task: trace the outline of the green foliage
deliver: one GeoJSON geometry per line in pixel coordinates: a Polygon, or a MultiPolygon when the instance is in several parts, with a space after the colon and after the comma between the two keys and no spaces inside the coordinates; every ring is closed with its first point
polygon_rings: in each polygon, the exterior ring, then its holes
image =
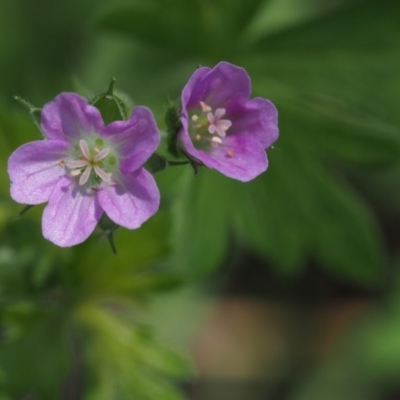
{"type": "Polygon", "coordinates": [[[3,308],[1,319],[2,329],[6,328],[6,342],[2,344],[0,351],[0,363],[5,369],[4,380],[0,386],[14,398],[20,398],[29,393],[33,394],[44,400],[53,399],[60,394],[64,380],[70,366],[71,358],[69,346],[68,334],[63,319],[63,314],[51,307],[38,307],[29,303],[20,303],[15,305],[3,308]]]}
{"type": "MultiPolygon", "coordinates": [[[[390,1],[360,4],[288,31],[258,40],[246,50],[240,50],[230,60],[238,60],[250,70],[255,94],[271,98],[276,102],[280,115],[281,136],[274,150],[269,151],[270,168],[264,177],[245,185],[232,183],[201,170],[199,180],[183,179],[179,197],[175,202],[174,237],[175,259],[181,268],[191,267],[197,272],[214,270],[226,254],[229,233],[244,239],[246,243],[268,259],[273,260],[278,272],[297,273],[310,258],[316,259],[326,268],[338,275],[371,284],[379,282],[382,264],[384,259],[377,225],[369,209],[338,173],[331,176],[340,159],[348,164],[382,165],[398,160],[400,150],[398,116],[394,106],[399,100],[398,66],[400,61],[398,55],[399,42],[398,23],[399,6],[390,1]]],[[[213,49],[209,48],[204,55],[210,58],[213,49]]]]}
{"type": "Polygon", "coordinates": [[[183,399],[182,395],[166,380],[165,376],[180,379],[188,377],[191,369],[188,362],[176,353],[160,346],[146,331],[122,322],[111,310],[107,311],[94,304],[84,304],[78,311],[78,318],[86,328],[88,342],[86,346],[87,361],[92,372],[91,384],[88,389],[87,399],[106,399],[123,397],[130,399],[153,399],[158,397],[173,400],[183,399]]]}

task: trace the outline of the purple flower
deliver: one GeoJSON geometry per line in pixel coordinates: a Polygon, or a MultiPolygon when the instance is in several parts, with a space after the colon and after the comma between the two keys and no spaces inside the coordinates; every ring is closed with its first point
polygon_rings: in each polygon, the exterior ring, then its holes
{"type": "Polygon", "coordinates": [[[100,112],[83,98],[73,93],[62,93],[43,107],[41,126],[46,139],[28,143],[18,148],[9,158],[8,169],[11,181],[11,196],[17,202],[31,205],[48,202],[42,217],[43,236],[63,248],[83,242],[92,233],[104,212],[117,224],[130,229],[137,228],[157,211],[160,197],[158,189],[152,175],[141,167],[158,146],[160,137],[151,111],[145,107],[135,107],[130,118],[125,121],[117,121],[105,126],[100,112]]]}
{"type": "Polygon", "coordinates": [[[261,98],[250,99],[251,89],[250,78],[244,69],[225,62],[221,62],[212,69],[207,67],[199,68],[191,77],[183,90],[181,98],[182,109],[181,116],[182,127],[178,135],[178,140],[184,152],[195,161],[208,167],[216,170],[229,177],[242,181],[249,181],[266,170],[268,166],[268,162],[265,149],[271,146],[278,138],[277,111],[274,105],[268,100],[261,98]]]}

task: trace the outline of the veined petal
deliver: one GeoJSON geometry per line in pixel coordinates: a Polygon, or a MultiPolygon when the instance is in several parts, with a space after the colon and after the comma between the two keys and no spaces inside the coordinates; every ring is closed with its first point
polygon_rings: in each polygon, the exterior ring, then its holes
{"type": "Polygon", "coordinates": [[[121,175],[115,186],[105,186],[100,189],[98,193],[98,199],[101,206],[111,220],[120,225],[130,229],[135,229],[139,227],[159,209],[160,194],[152,174],[142,168],[132,173],[127,175],[121,175]]]}
{"type": "Polygon", "coordinates": [[[192,96],[192,93],[195,87],[199,86],[198,85],[211,69],[212,68],[206,67],[201,67],[196,70],[190,78],[188,82],[183,89],[181,99],[182,103],[182,107],[190,109],[190,108],[197,107],[202,98],[202,94],[201,90],[196,91],[196,96],[192,96]]]}
{"type": "Polygon", "coordinates": [[[11,196],[15,201],[25,204],[39,204],[48,201],[51,193],[55,185],[61,176],[65,175],[65,170],[64,165],[67,152],[70,147],[69,143],[63,141],[53,140],[41,140],[25,144],[14,151],[11,155],[8,161],[8,171],[11,181],[11,196]]]}
{"type": "Polygon", "coordinates": [[[221,144],[207,151],[197,150],[197,158],[208,167],[214,169],[229,177],[245,182],[254,178],[266,170],[268,166],[268,162],[265,150],[256,138],[251,136],[240,135],[228,136],[223,139],[221,144]]]}
{"type": "Polygon", "coordinates": [[[44,210],[42,220],[42,227],[44,237],[59,246],[64,247],[68,247],[82,242],[88,238],[95,228],[103,212],[96,198],[96,193],[87,188],[77,185],[75,180],[71,177],[65,176],[58,181],[53,190],[50,196],[48,204],[44,210]]]}
{"type": "Polygon", "coordinates": [[[247,102],[241,111],[231,116],[232,126],[228,132],[233,135],[238,134],[243,135],[247,135],[256,137],[264,148],[270,147],[277,139],[279,134],[278,125],[278,113],[273,103],[266,99],[260,98],[254,98],[247,102]]]}
{"type": "Polygon", "coordinates": [[[213,68],[209,70],[206,74],[200,73],[201,79],[196,80],[194,85],[191,86],[190,98],[186,103],[185,99],[187,95],[184,91],[191,81],[185,87],[182,97],[182,102],[183,108],[190,109],[198,106],[199,102],[203,101],[213,109],[218,108],[225,108],[227,112],[236,110],[239,105],[243,104],[249,99],[251,92],[251,86],[250,79],[245,69],[226,62],[221,62],[213,68]]]}
{"type": "Polygon", "coordinates": [[[126,121],[117,121],[108,125],[102,130],[102,134],[107,137],[108,140],[115,145],[120,157],[120,168],[123,173],[129,173],[136,170],[141,167],[156,150],[160,141],[160,135],[155,120],[151,111],[146,107],[140,106],[136,106],[133,110],[131,117],[126,121]]]}
{"type": "Polygon", "coordinates": [[[101,114],[94,106],[90,105],[86,99],[74,93],[60,93],[55,99],[44,106],[41,115],[41,128],[48,139],[67,140],[81,138],[83,133],[98,132],[103,128],[104,124],[101,114]]]}

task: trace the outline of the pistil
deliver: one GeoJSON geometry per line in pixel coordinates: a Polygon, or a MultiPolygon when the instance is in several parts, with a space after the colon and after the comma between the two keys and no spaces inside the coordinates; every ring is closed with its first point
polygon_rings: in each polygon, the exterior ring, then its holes
{"type": "Polygon", "coordinates": [[[94,150],[97,154],[93,157],[91,153],[88,145],[85,140],[79,140],[79,148],[82,155],[81,159],[77,160],[72,160],[67,163],[66,166],[71,169],[70,173],[73,177],[82,174],[79,179],[79,183],[81,186],[86,184],[88,182],[92,169],[100,179],[105,182],[109,183],[111,180],[111,174],[106,172],[99,166],[99,162],[105,159],[110,153],[110,149],[106,147],[100,150],[99,148],[95,147],[94,150]],[[82,171],[83,168],[85,168],[83,172],[82,171]]]}
{"type": "Polygon", "coordinates": [[[223,138],[225,138],[228,130],[232,125],[232,121],[228,119],[223,119],[226,113],[226,108],[218,108],[213,112],[212,108],[201,100],[199,103],[200,107],[197,112],[192,114],[190,118],[191,122],[191,127],[190,132],[193,139],[198,143],[197,147],[210,146],[216,148],[223,143],[223,138]]]}

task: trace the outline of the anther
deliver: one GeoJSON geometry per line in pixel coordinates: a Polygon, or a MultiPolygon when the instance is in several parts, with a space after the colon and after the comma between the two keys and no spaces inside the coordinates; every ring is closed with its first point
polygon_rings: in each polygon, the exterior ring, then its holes
{"type": "Polygon", "coordinates": [[[81,174],[81,170],[79,169],[75,169],[73,170],[69,173],[73,176],[77,176],[81,174]]]}
{"type": "Polygon", "coordinates": [[[222,141],[219,137],[215,136],[213,137],[212,137],[211,141],[211,145],[213,148],[217,148],[222,142],[222,141]]]}
{"type": "Polygon", "coordinates": [[[210,106],[209,106],[205,103],[206,102],[200,101],[200,106],[203,112],[210,112],[212,110],[210,106]]]}

